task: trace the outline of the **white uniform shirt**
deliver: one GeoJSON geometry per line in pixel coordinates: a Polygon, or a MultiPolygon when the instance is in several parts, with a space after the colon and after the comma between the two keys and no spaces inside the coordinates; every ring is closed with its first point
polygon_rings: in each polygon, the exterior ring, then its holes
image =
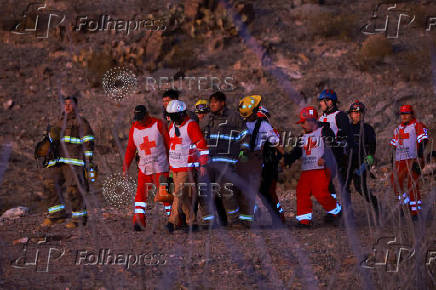
{"type": "MultiPolygon", "coordinates": [[[[262,147],[267,140],[272,144],[275,145],[279,143],[279,137],[272,127],[267,121],[263,120],[259,128],[259,131],[256,137],[255,146],[254,151],[258,151],[262,149],[262,147]]],[[[250,135],[253,135],[253,132],[255,127],[256,121],[252,121],[254,122],[246,122],[246,126],[250,135]]]]}

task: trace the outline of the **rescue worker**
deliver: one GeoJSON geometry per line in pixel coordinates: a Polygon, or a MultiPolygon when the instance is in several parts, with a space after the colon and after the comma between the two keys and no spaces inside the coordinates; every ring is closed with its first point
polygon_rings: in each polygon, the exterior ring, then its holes
{"type": "Polygon", "coordinates": [[[351,103],[348,113],[351,120],[350,127],[354,138],[351,159],[351,166],[347,182],[347,191],[349,191],[349,187],[352,181],[357,192],[365,198],[367,202],[371,202],[377,217],[379,213],[377,197],[368,191],[366,179],[368,169],[374,164],[374,157],[376,150],[376,135],[372,126],[364,122],[365,108],[364,104],[356,100],[352,105],[351,103]]]}
{"type": "MultiPolygon", "coordinates": [[[[167,121],[166,123],[167,127],[170,125],[171,120],[166,110],[168,103],[172,100],[179,100],[180,94],[181,93],[177,90],[173,89],[168,89],[170,90],[165,91],[162,96],[163,112],[163,119],[167,121]]],[[[193,112],[189,110],[187,110],[187,114],[190,118],[191,119],[197,122],[199,121],[197,115],[193,112]]],[[[172,184],[173,180],[173,176],[170,174],[167,184],[172,184]]],[[[182,222],[185,226],[185,223],[186,225],[185,218],[181,212],[182,222]]],[[[168,224],[169,228],[168,227],[169,231],[172,231],[172,228],[170,224],[168,224]]]]}
{"type": "MultiPolygon", "coordinates": [[[[337,156],[337,171],[331,172],[333,179],[338,172],[338,179],[341,186],[346,182],[348,162],[348,157],[350,150],[353,146],[353,137],[350,129],[349,120],[346,113],[338,109],[337,105],[338,101],[337,94],[332,89],[327,89],[322,91],[318,98],[320,109],[321,107],[322,114],[319,119],[323,126],[328,126],[334,132],[336,139],[336,145],[343,148],[341,154],[337,156]]],[[[352,217],[351,198],[350,194],[346,189],[341,191],[343,195],[341,198],[345,209],[349,208],[350,217],[352,217]]],[[[336,198],[337,191],[332,181],[329,184],[330,193],[336,198]]]]}
{"type": "MultiPolygon", "coordinates": [[[[208,100],[202,99],[200,99],[196,102],[195,106],[195,110],[194,111],[199,121],[200,128],[202,132],[203,134],[204,132],[204,121],[203,121],[209,112],[209,104],[208,100]]],[[[198,167],[196,167],[196,170],[193,170],[194,177],[195,183],[199,184],[199,176],[198,167]]],[[[194,206],[195,214],[197,215],[198,210],[199,206],[199,199],[197,199],[195,204],[194,206]]],[[[202,189],[201,185],[198,189],[198,193],[199,197],[206,193],[202,189]]],[[[199,157],[198,150],[195,154],[194,159],[194,163],[198,163],[198,159],[199,157]]],[[[202,184],[203,183],[208,180],[201,180],[202,184]]]]}
{"type": "Polygon", "coordinates": [[[428,130],[424,124],[416,120],[414,111],[412,105],[402,105],[400,109],[401,124],[394,130],[394,134],[391,143],[395,151],[395,162],[393,172],[391,176],[391,180],[395,191],[399,199],[404,205],[408,205],[413,219],[417,220],[422,203],[418,179],[421,173],[421,169],[425,167],[424,158],[424,151],[425,147],[428,142],[428,130]],[[403,186],[407,178],[407,189],[403,186]]]}
{"type": "Polygon", "coordinates": [[[60,120],[55,123],[54,127],[59,134],[59,156],[49,161],[48,163],[50,179],[53,180],[50,191],[51,195],[48,199],[49,203],[48,216],[44,221],[42,226],[49,226],[65,218],[65,204],[63,198],[62,185],[65,183],[67,193],[71,202],[72,214],[72,218],[70,222],[66,224],[66,228],[76,228],[79,224],[86,225],[87,219],[87,210],[82,196],[88,192],[88,182],[85,178],[87,172],[95,166],[92,163],[94,147],[94,134],[87,120],[78,114],[77,109],[77,105],[78,101],[76,96],[72,95],[63,98],[64,111],[60,120]]]}
{"type": "MultiPolygon", "coordinates": [[[[284,153],[284,150],[276,144],[270,144],[267,140],[263,148],[263,156],[262,175],[260,188],[260,192],[266,203],[271,216],[276,215],[283,224],[285,222],[284,211],[280,203],[276,192],[279,166],[279,161],[282,157],[284,153]]],[[[257,115],[258,119],[263,120],[269,123],[270,114],[264,106],[260,106],[257,115]]],[[[278,138],[279,134],[277,130],[273,128],[274,132],[278,138]]],[[[260,210],[255,205],[255,215],[260,210]]]]}
{"type": "Polygon", "coordinates": [[[181,221],[180,214],[183,213],[186,218],[186,223],[192,231],[198,231],[198,226],[195,222],[196,218],[194,210],[194,205],[197,197],[196,195],[197,191],[194,180],[192,170],[195,165],[193,161],[193,155],[196,149],[199,155],[199,171],[200,177],[206,175],[206,170],[205,165],[207,164],[209,151],[208,152],[207,144],[200,130],[199,124],[189,118],[186,111],[186,104],[178,100],[171,100],[167,107],[167,112],[172,122],[169,128],[170,143],[169,154],[169,161],[170,169],[173,175],[174,183],[174,198],[171,215],[169,221],[172,225],[172,230],[169,228],[170,232],[177,226],[181,226],[181,221]]]}
{"type": "Polygon", "coordinates": [[[327,156],[332,153],[331,150],[337,150],[334,143],[335,136],[332,130],[327,127],[319,126],[317,110],[313,106],[309,106],[302,109],[300,113],[300,120],[296,123],[301,125],[304,133],[296,147],[290,153],[285,153],[284,160],[284,165],[290,165],[299,158],[303,159],[301,167],[302,172],[296,188],[297,210],[296,218],[298,227],[310,227],[312,224],[312,205],[311,196],[312,194],[328,213],[325,217],[326,222],[331,222],[341,215],[341,206],[333,196],[329,193],[330,173],[329,165],[327,160],[332,159],[327,156]]]}
{"type": "Polygon", "coordinates": [[[208,100],[201,99],[197,101],[195,105],[195,113],[200,121],[204,119],[209,112],[210,111],[209,104],[208,100]]]}
{"type": "MultiPolygon", "coordinates": [[[[137,151],[140,159],[138,166],[138,182],[136,195],[133,220],[134,230],[139,232],[146,227],[146,215],[147,201],[149,190],[156,190],[159,186],[159,182],[161,175],[168,177],[169,165],[168,161],[169,139],[168,131],[163,121],[149,115],[144,105],[135,106],[134,121],[129,131],[129,139],[124,158],[123,167],[123,175],[125,176],[137,151]]],[[[164,203],[166,213],[169,217],[171,210],[171,203],[164,203]]]]}
{"type": "Polygon", "coordinates": [[[248,132],[244,128],[244,124],[237,112],[229,109],[226,104],[226,94],[218,91],[209,96],[209,101],[210,113],[202,120],[200,120],[200,127],[206,138],[210,152],[210,159],[207,167],[208,171],[208,179],[205,183],[215,184],[219,186],[219,190],[213,191],[209,188],[200,194],[199,199],[202,216],[202,222],[204,226],[213,225],[217,223],[215,219],[217,211],[220,224],[225,226],[229,223],[238,222],[239,210],[238,202],[236,198],[238,190],[236,184],[239,183],[235,167],[238,161],[238,157],[240,150],[240,145],[248,132]]]}
{"type": "MultiPolygon", "coordinates": [[[[239,108],[240,116],[246,120],[245,124],[249,135],[249,142],[244,142],[241,146],[243,150],[240,155],[240,161],[237,166],[237,171],[239,175],[247,184],[240,197],[240,213],[239,218],[246,226],[250,226],[254,219],[255,199],[261,185],[262,167],[264,157],[263,152],[267,150],[265,146],[279,145],[279,136],[265,118],[259,118],[258,113],[261,106],[261,95],[254,95],[245,97],[240,101],[239,108]]],[[[278,200],[266,199],[272,209],[277,207],[278,200]]]]}
{"type": "MultiPolygon", "coordinates": [[[[163,108],[162,107],[163,113],[163,119],[168,121],[168,125],[170,121],[171,121],[166,110],[167,106],[171,100],[179,100],[180,95],[179,91],[172,89],[165,91],[162,96],[162,100],[163,108]]],[[[191,119],[197,122],[199,121],[197,115],[193,112],[189,110],[187,110],[187,114],[190,118],[191,119]]]]}

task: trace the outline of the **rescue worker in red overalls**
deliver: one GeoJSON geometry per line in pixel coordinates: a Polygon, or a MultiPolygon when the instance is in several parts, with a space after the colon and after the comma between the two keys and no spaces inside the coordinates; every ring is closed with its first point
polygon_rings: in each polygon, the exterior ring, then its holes
{"type": "Polygon", "coordinates": [[[416,120],[412,105],[404,105],[400,107],[401,124],[394,130],[394,134],[391,143],[395,150],[395,163],[394,170],[391,176],[391,180],[395,191],[399,199],[404,205],[408,205],[413,219],[417,221],[417,215],[421,208],[422,203],[418,180],[421,170],[424,166],[424,148],[428,141],[428,130],[424,124],[416,120]],[[404,183],[407,178],[407,191],[404,187],[404,183]]]}
{"type": "MultiPolygon", "coordinates": [[[[129,138],[124,159],[123,168],[123,175],[125,176],[137,150],[140,159],[138,166],[138,181],[137,190],[135,198],[135,211],[133,219],[134,227],[134,231],[140,231],[146,227],[146,212],[148,194],[149,190],[156,190],[159,186],[159,179],[161,175],[168,177],[169,165],[168,161],[169,139],[168,131],[162,120],[149,116],[145,106],[141,105],[135,107],[135,121],[132,125],[129,132],[129,138]]],[[[165,209],[168,217],[172,206],[168,203],[164,203],[165,209]]]]}
{"type": "Polygon", "coordinates": [[[312,206],[311,195],[315,195],[314,196],[327,212],[325,219],[328,222],[333,221],[341,215],[341,206],[329,192],[330,175],[330,171],[326,162],[327,158],[326,154],[333,154],[330,150],[336,150],[334,144],[335,135],[332,130],[326,127],[320,127],[318,121],[318,115],[317,111],[312,105],[301,110],[300,115],[300,120],[296,123],[301,125],[305,133],[301,138],[299,144],[290,152],[284,154],[284,165],[290,165],[299,158],[303,158],[301,167],[302,171],[296,190],[297,206],[297,226],[302,227],[310,227],[312,224],[312,206]]]}
{"type": "Polygon", "coordinates": [[[206,173],[205,165],[207,164],[209,151],[205,140],[198,124],[198,123],[189,118],[186,111],[186,104],[178,100],[171,100],[166,109],[171,121],[169,129],[170,142],[169,155],[169,163],[174,182],[174,198],[172,210],[169,220],[169,224],[173,226],[168,228],[171,233],[176,226],[181,226],[181,214],[184,214],[189,230],[196,231],[200,228],[195,222],[196,218],[194,207],[197,197],[197,190],[192,170],[196,167],[199,167],[199,175],[203,177],[206,173]],[[198,153],[198,159],[194,160],[194,156],[198,153]]]}

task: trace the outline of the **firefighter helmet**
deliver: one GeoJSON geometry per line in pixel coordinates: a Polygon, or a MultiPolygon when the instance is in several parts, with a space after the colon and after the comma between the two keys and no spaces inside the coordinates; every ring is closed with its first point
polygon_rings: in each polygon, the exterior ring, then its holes
{"type": "Polygon", "coordinates": [[[241,99],[240,103],[239,104],[239,108],[240,116],[244,118],[246,118],[250,117],[253,113],[257,113],[258,110],[260,105],[261,100],[261,96],[259,95],[253,95],[251,96],[247,96],[241,99]]]}
{"type": "Polygon", "coordinates": [[[209,104],[208,100],[202,99],[201,99],[197,101],[195,105],[195,113],[208,113],[209,111],[209,104]]]}

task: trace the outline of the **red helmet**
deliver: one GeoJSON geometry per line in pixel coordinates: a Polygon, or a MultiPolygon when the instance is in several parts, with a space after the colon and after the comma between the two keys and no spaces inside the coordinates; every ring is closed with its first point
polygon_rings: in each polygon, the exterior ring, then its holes
{"type": "Polygon", "coordinates": [[[404,105],[400,107],[400,114],[412,114],[414,113],[413,108],[411,105],[404,105]]]}
{"type": "Polygon", "coordinates": [[[317,120],[318,118],[318,113],[315,107],[311,106],[309,106],[304,108],[303,108],[300,113],[300,120],[297,122],[295,123],[299,124],[302,123],[306,120],[311,119],[317,120]]]}

